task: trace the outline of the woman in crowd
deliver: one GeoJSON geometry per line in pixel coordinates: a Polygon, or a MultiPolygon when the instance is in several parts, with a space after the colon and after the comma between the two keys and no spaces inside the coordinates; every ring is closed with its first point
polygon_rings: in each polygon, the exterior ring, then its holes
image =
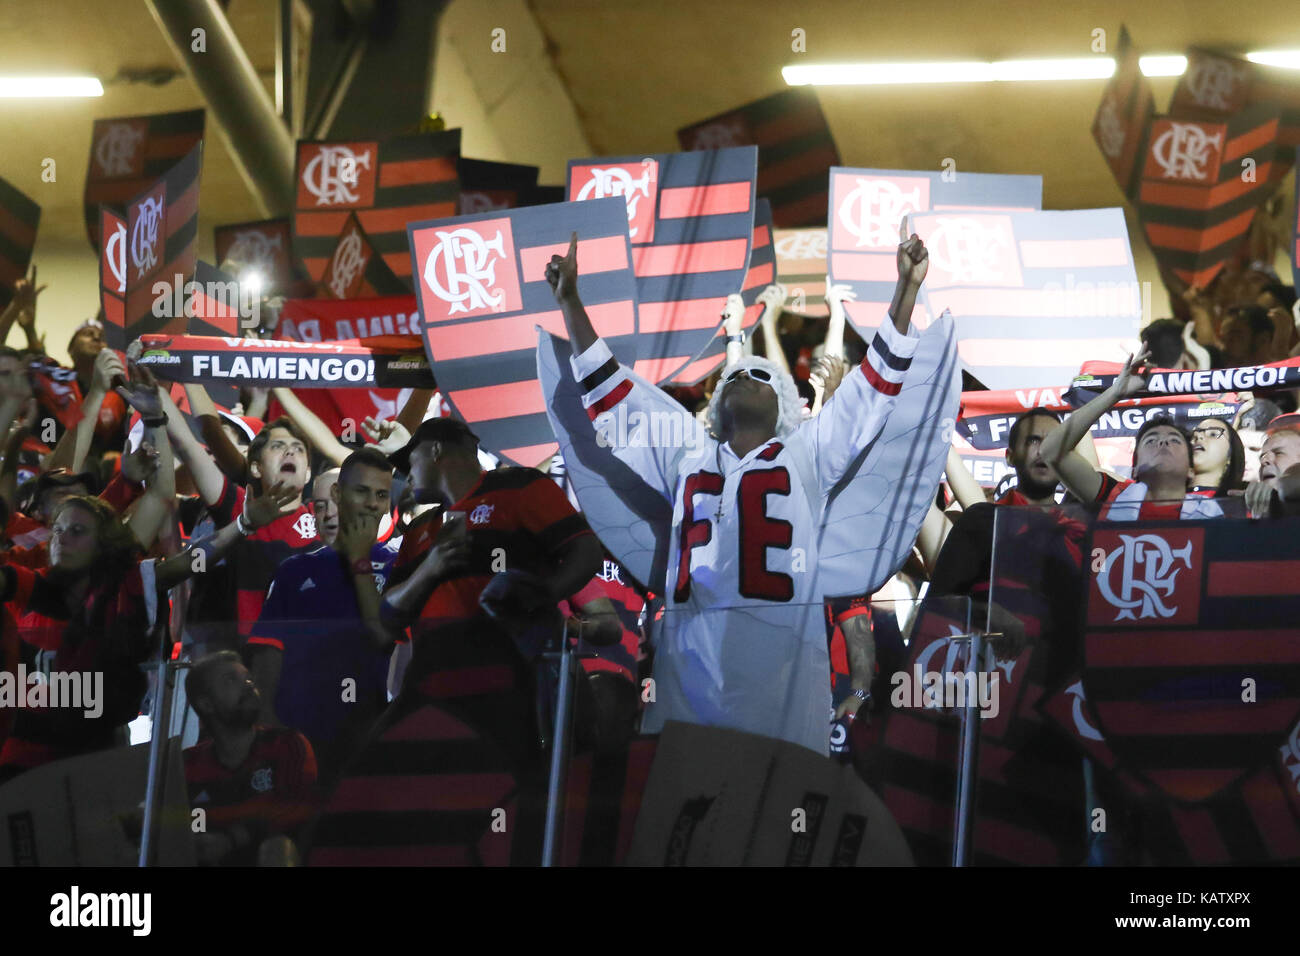
{"type": "Polygon", "coordinates": [[[1245,450],[1241,439],[1233,428],[1225,419],[1209,418],[1197,423],[1191,434],[1191,472],[1189,478],[1189,492],[1211,498],[1226,497],[1230,492],[1244,488],[1245,450]]]}

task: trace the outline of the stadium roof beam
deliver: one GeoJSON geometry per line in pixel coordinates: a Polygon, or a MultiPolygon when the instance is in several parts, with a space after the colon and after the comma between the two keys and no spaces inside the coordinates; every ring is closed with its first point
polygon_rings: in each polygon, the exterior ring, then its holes
{"type": "Polygon", "coordinates": [[[147,0],[148,7],[180,62],[204,98],[207,108],[215,115],[234,162],[266,216],[286,215],[293,207],[295,140],[277,113],[252,64],[216,0],[147,0]],[[202,29],[204,52],[198,53],[192,50],[202,29]]]}

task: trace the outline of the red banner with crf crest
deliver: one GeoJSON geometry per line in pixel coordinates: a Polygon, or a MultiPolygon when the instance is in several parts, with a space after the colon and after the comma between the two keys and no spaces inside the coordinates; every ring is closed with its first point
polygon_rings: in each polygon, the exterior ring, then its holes
{"type": "Polygon", "coordinates": [[[594,327],[620,360],[631,366],[637,355],[638,306],[625,202],[620,197],[588,202],[553,204],[412,224],[409,229],[413,273],[416,277],[425,349],[441,391],[458,416],[473,426],[485,449],[523,466],[533,467],[552,456],[557,448],[537,373],[537,326],[563,335],[565,322],[545,274],[552,255],[566,255],[573,232],[579,236],[577,252],[579,292],[594,327]]]}
{"type": "Polygon", "coordinates": [[[1273,760],[1300,716],[1300,597],[1294,585],[1300,577],[1300,521],[1287,519],[1271,522],[1208,521],[1099,523],[1089,540],[1082,684],[1103,736],[1122,768],[1180,802],[1206,801],[1273,760]]]}

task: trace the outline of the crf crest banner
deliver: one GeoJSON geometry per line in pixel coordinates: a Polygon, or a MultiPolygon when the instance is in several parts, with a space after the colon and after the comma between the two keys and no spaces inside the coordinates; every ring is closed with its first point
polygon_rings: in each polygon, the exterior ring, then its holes
{"type": "Polygon", "coordinates": [[[408,283],[411,278],[410,256],[406,244],[406,225],[413,221],[453,216],[456,212],[459,185],[457,163],[460,146],[460,129],[378,141],[299,141],[296,171],[296,206],[293,219],[294,249],[313,281],[320,282],[350,213],[354,211],[380,257],[393,273],[408,283]]]}
{"type": "Polygon", "coordinates": [[[1272,193],[1273,173],[1281,155],[1279,140],[1281,128],[1278,107],[1271,105],[1252,106],[1221,121],[1160,115],[1153,120],[1141,166],[1137,204],[1145,234],[1160,265],[1189,285],[1206,287],[1241,248],[1260,207],[1272,193]]]}
{"type": "Polygon", "coordinates": [[[1140,68],[1139,57],[1126,28],[1122,28],[1115,55],[1117,69],[1107,85],[1093,122],[1092,133],[1122,191],[1132,199],[1136,188],[1138,163],[1150,119],[1155,112],[1154,97],[1149,83],[1140,68]]]}
{"type": "Polygon", "coordinates": [[[1132,351],[1140,325],[1142,303],[1123,213],[1120,209],[1057,212],[934,212],[910,217],[910,229],[920,235],[929,250],[930,266],[920,295],[930,315],[949,309],[957,320],[963,365],[991,390],[1060,385],[1074,378],[1080,358],[1120,357],[1132,351]]]}
{"type": "Polygon", "coordinates": [[[1206,521],[1100,523],[1093,528],[1087,554],[1097,555],[1087,574],[1083,686],[1103,736],[1123,767],[1181,802],[1207,800],[1273,759],[1300,717],[1300,599],[1293,584],[1300,569],[1300,542],[1293,519],[1250,524],[1226,520],[1206,521]]]}
{"type": "MultiPolygon", "coordinates": [[[[752,335],[763,313],[764,305],[757,298],[763,290],[776,281],[776,266],[771,221],[771,209],[767,199],[758,199],[750,257],[750,265],[741,294],[744,305],[742,329],[746,336],[752,335]]],[[[725,329],[720,329],[701,354],[675,376],[675,384],[695,385],[720,368],[725,360],[726,342],[725,329]]]]}
{"type": "Polygon", "coordinates": [[[180,112],[96,120],[93,126],[91,148],[84,194],[85,221],[92,246],[99,247],[99,204],[123,206],[185,157],[203,139],[205,114],[202,109],[180,112]]]}
{"type": "Polygon", "coordinates": [[[758,195],[767,198],[772,206],[774,224],[781,228],[815,226],[821,222],[827,203],[827,170],[840,164],[840,157],[815,92],[810,88],[792,88],[679,130],[678,138],[683,150],[705,150],[751,145],[758,146],[758,195]]]}
{"type": "Polygon", "coordinates": [[[402,294],[406,289],[405,283],[396,277],[378,254],[354,211],[348,217],[323,275],[320,288],[328,296],[339,299],[368,298],[402,294]]]}
{"type": "Polygon", "coordinates": [[[264,290],[275,291],[286,289],[292,281],[291,227],[288,218],[281,218],[216,227],[214,231],[217,265],[223,268],[229,268],[240,274],[250,271],[260,276],[264,290]]]}
{"type": "Polygon", "coordinates": [[[636,157],[572,160],[568,168],[568,200],[581,201],[617,196],[625,202],[628,234],[631,242],[639,305],[638,352],[633,370],[653,383],[668,381],[704,349],[720,327],[727,295],[741,292],[747,275],[754,222],[757,150],[749,147],[636,157]]]}
{"type": "MultiPolygon", "coordinates": [[[[183,332],[187,326],[185,312],[167,304],[181,300],[184,285],[194,275],[196,260],[199,176],[203,146],[199,143],[161,178],[126,205],[124,342],[128,343],[141,335],[156,332],[183,332]]],[[[120,261],[115,249],[113,261],[120,261]]]]}
{"type": "MultiPolygon", "coordinates": [[[[458,212],[463,215],[507,209],[532,204],[529,200],[537,185],[539,167],[463,158],[458,163],[460,190],[458,212]]],[[[555,201],[563,201],[562,197],[555,201]]]]}
{"type": "Polygon", "coordinates": [[[565,325],[544,271],[552,255],[566,255],[572,233],[579,234],[577,258],[581,298],[596,330],[624,362],[635,358],[638,338],[636,284],[628,235],[627,207],[622,197],[607,200],[534,207],[410,224],[411,272],[416,276],[425,350],[440,388],[457,415],[473,426],[486,449],[519,465],[533,467],[552,456],[557,446],[547,419],[536,364],[537,326],[564,335],[565,325]]]}
{"type": "MultiPolygon", "coordinates": [[[[1041,209],[1041,177],[962,173],[836,168],[831,170],[831,203],[828,208],[829,272],[832,283],[849,285],[856,297],[845,303],[847,320],[865,341],[871,341],[875,330],[885,319],[897,280],[896,258],[902,217],[933,211],[1028,211],[1041,209]]],[[[912,319],[917,328],[925,328],[933,313],[927,313],[920,301],[912,319]]]]}

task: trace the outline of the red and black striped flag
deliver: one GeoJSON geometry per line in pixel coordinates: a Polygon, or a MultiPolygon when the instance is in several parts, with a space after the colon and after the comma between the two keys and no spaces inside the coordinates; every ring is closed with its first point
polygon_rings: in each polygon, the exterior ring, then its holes
{"type": "MultiPolygon", "coordinates": [[[[1068,382],[1077,374],[1080,358],[1121,356],[1132,350],[1141,322],[1141,296],[1122,209],[1008,213],[951,211],[912,215],[909,228],[925,241],[931,260],[920,298],[930,316],[950,311],[956,319],[963,366],[991,390],[1057,385],[1068,382]]],[[[876,255],[874,262],[894,268],[893,256],[876,255]]],[[[834,253],[838,261],[858,254],[834,253]]],[[[861,302],[848,302],[848,308],[861,307],[861,302]]]]}
{"type": "Polygon", "coordinates": [[[187,283],[186,296],[187,334],[191,335],[236,337],[243,334],[240,321],[241,309],[246,311],[250,304],[240,300],[241,286],[232,276],[199,259],[196,263],[192,285],[187,283]]]}
{"type": "Polygon", "coordinates": [[[6,307],[12,298],[14,284],[27,274],[41,213],[40,206],[5,180],[0,177],[0,308],[6,307]]]}
{"type": "Polygon", "coordinates": [[[568,197],[572,202],[616,196],[623,197],[637,283],[639,323],[635,372],[653,383],[666,382],[695,357],[718,332],[727,295],[741,292],[747,272],[754,224],[756,153],[754,146],[641,157],[571,160],[568,167],[568,197]]]}
{"type": "Polygon", "coordinates": [[[546,413],[536,365],[536,325],[563,336],[564,322],[544,272],[552,254],[565,255],[573,232],[579,235],[577,257],[581,296],[595,329],[623,363],[631,364],[637,353],[637,291],[624,200],[618,199],[518,209],[410,225],[410,244],[426,352],[439,388],[457,415],[472,426],[486,449],[519,465],[533,467],[553,455],[557,447],[546,413]]]}
{"type": "Polygon", "coordinates": [[[350,213],[354,211],[376,250],[395,275],[410,283],[411,269],[406,230],[409,222],[455,216],[459,186],[457,163],[460,146],[460,129],[406,136],[380,141],[299,141],[296,173],[297,195],[293,220],[294,250],[313,280],[320,282],[350,213]]]}
{"type": "Polygon", "coordinates": [[[248,272],[256,273],[260,278],[263,291],[278,292],[288,289],[293,280],[290,222],[286,217],[216,227],[214,231],[217,265],[226,268],[234,268],[241,276],[248,272]]]}
{"type": "MultiPolygon", "coordinates": [[[[458,212],[465,215],[508,209],[531,204],[528,200],[537,187],[538,167],[517,164],[462,158],[458,162],[460,185],[458,212]]],[[[562,196],[554,201],[564,201],[562,196]]]]}
{"type": "Polygon", "coordinates": [[[122,214],[107,206],[101,206],[99,212],[101,219],[100,234],[107,237],[100,250],[100,262],[99,266],[101,307],[104,317],[104,337],[109,347],[123,352],[129,343],[126,334],[127,254],[127,220],[122,214]]]}
{"type": "Polygon", "coordinates": [[[1224,520],[1168,523],[1104,523],[1094,526],[1086,553],[1099,555],[1088,571],[1082,682],[1098,727],[1121,767],[1175,799],[1191,803],[1207,800],[1271,762],[1300,717],[1300,601],[1294,585],[1300,572],[1300,540],[1294,519],[1258,524],[1224,520]]]}
{"type": "Polygon", "coordinates": [[[1116,51],[1116,69],[1106,87],[1092,125],[1092,133],[1124,195],[1132,200],[1136,192],[1138,161],[1150,121],[1155,112],[1154,97],[1149,83],[1140,68],[1138,51],[1133,45],[1126,27],[1122,27],[1116,51]]]}
{"type": "Polygon", "coordinates": [[[1142,160],[1137,205],[1144,231],[1159,264],[1189,285],[1205,287],[1240,249],[1260,207],[1272,192],[1274,166],[1279,156],[1280,119],[1276,106],[1253,106],[1218,122],[1162,115],[1153,120],[1142,160]]]}
{"type": "Polygon", "coordinates": [[[815,93],[811,88],[791,88],[680,130],[677,135],[683,150],[702,150],[751,145],[759,147],[757,193],[771,201],[775,226],[782,228],[816,226],[822,221],[827,202],[827,174],[829,169],[840,164],[839,154],[815,93]]]}
{"type": "Polygon", "coordinates": [[[805,228],[801,229],[774,229],[774,246],[778,281],[787,288],[787,298],[784,309],[800,316],[824,319],[829,317],[829,309],[825,301],[826,277],[828,273],[827,230],[823,228],[805,228]]]}
{"type": "MultiPolygon", "coordinates": [[[[758,301],[759,294],[776,280],[776,267],[770,204],[766,199],[759,198],[757,203],[750,255],[750,265],[740,294],[745,306],[742,328],[747,337],[752,335],[762,315],[764,304],[758,301]]],[[[700,382],[722,366],[726,355],[726,328],[719,331],[699,356],[675,375],[673,385],[691,386],[700,382]]]]}
{"type": "Polygon", "coordinates": [[[201,110],[95,120],[84,194],[85,219],[92,247],[99,248],[99,204],[123,206],[185,157],[203,139],[205,111],[201,110]]]}
{"type": "MultiPolygon", "coordinates": [[[[832,283],[849,285],[856,297],[845,303],[846,319],[865,341],[870,341],[887,314],[897,280],[896,258],[902,218],[919,213],[957,211],[1017,212],[1041,210],[1041,177],[986,174],[835,168],[830,177],[831,203],[828,208],[829,274],[832,283]]],[[[917,328],[926,328],[931,318],[920,301],[912,319],[917,328]]]]}
{"type": "Polygon", "coordinates": [[[360,223],[356,212],[351,212],[348,217],[328,262],[320,283],[320,289],[327,296],[339,299],[372,298],[405,294],[407,284],[395,275],[378,253],[360,223]]]}
{"type": "Polygon", "coordinates": [[[126,344],[143,334],[158,332],[183,332],[187,326],[183,308],[178,315],[174,304],[183,296],[183,286],[195,271],[202,143],[198,143],[188,154],[141,194],[132,199],[126,209],[126,295],[124,332],[126,344]],[[165,282],[170,290],[164,294],[155,293],[154,285],[165,282]]]}
{"type": "MultiPolygon", "coordinates": [[[[1291,70],[1259,64],[1218,52],[1192,48],[1187,55],[1187,67],[1176,86],[1170,106],[1170,113],[1193,118],[1221,121],[1250,106],[1269,105],[1277,107],[1281,115],[1280,142],[1287,147],[1300,146],[1300,78],[1291,70]]],[[[1281,175],[1275,174],[1274,180],[1280,179],[1295,157],[1288,153],[1278,157],[1281,175]]]]}

